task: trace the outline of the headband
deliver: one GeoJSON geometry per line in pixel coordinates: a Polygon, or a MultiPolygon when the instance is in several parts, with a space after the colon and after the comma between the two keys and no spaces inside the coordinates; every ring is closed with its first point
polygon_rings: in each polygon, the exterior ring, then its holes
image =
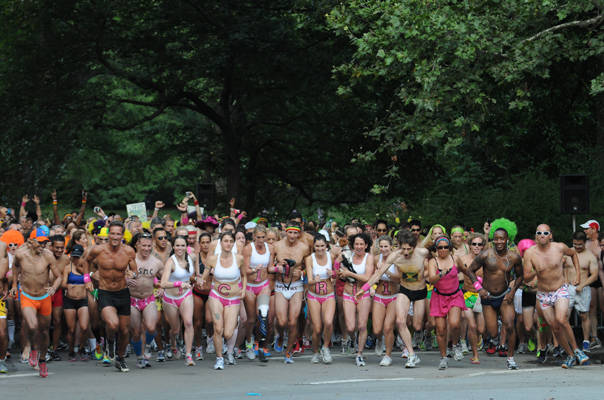
{"type": "Polygon", "coordinates": [[[461,227],[456,227],[451,229],[451,234],[456,233],[462,233],[462,234],[464,233],[464,229],[461,227]]]}
{"type": "Polygon", "coordinates": [[[450,245],[450,242],[448,238],[444,237],[442,237],[438,238],[435,242],[435,246],[436,245],[441,241],[446,241],[448,245],[449,243],[450,245]]]}
{"type": "Polygon", "coordinates": [[[285,229],[286,231],[293,230],[299,232],[301,232],[301,228],[296,226],[289,226],[285,229]]]}

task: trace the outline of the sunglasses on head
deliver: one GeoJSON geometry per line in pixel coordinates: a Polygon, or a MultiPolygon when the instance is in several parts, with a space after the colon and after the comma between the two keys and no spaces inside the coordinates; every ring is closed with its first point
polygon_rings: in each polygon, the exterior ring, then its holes
{"type": "Polygon", "coordinates": [[[552,233],[548,231],[536,231],[536,235],[539,235],[548,236],[552,233]]]}
{"type": "Polygon", "coordinates": [[[149,233],[143,233],[141,236],[141,238],[152,238],[152,235],[149,233]]]}
{"type": "Polygon", "coordinates": [[[447,246],[438,246],[437,248],[438,250],[442,250],[449,249],[449,247],[447,246]]]}
{"type": "Polygon", "coordinates": [[[472,242],[471,245],[474,246],[483,246],[485,245],[481,242],[472,242]]]}

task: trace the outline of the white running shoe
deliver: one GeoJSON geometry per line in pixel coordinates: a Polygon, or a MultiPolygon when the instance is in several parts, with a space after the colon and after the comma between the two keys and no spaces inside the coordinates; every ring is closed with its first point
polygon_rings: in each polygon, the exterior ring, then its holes
{"type": "Polygon", "coordinates": [[[216,358],[216,361],[214,367],[215,370],[224,370],[224,358],[222,357],[218,357],[220,358],[216,358]]]}
{"type": "Polygon", "coordinates": [[[349,337],[348,339],[342,340],[341,352],[342,354],[346,354],[349,352],[350,344],[351,342],[349,337]]]}
{"type": "Polygon", "coordinates": [[[254,351],[254,343],[252,342],[248,343],[247,340],[245,344],[246,346],[246,357],[250,360],[254,360],[256,357],[256,355],[254,351]]]}
{"type": "Polygon", "coordinates": [[[322,359],[325,364],[331,364],[333,360],[333,357],[331,356],[330,349],[327,347],[323,346],[321,349],[321,353],[322,359]]]}
{"type": "Polygon", "coordinates": [[[409,352],[407,348],[405,347],[402,352],[401,357],[402,358],[408,358],[409,356],[409,352]]]}
{"type": "Polygon", "coordinates": [[[375,348],[375,353],[377,356],[381,356],[383,353],[383,338],[381,337],[377,338],[376,337],[375,348]]]}
{"type": "Polygon", "coordinates": [[[207,342],[206,351],[209,354],[213,354],[215,353],[215,349],[214,345],[213,340],[212,338],[208,338],[207,342]]]}
{"type": "Polygon", "coordinates": [[[392,359],[388,355],[384,355],[382,359],[379,364],[379,366],[390,366],[392,363],[392,359]]]}
{"type": "Polygon", "coordinates": [[[226,357],[227,355],[227,364],[230,365],[235,365],[236,363],[236,361],[233,353],[231,352],[227,352],[226,357]]]}
{"type": "Polygon", "coordinates": [[[454,359],[455,361],[459,361],[463,360],[464,356],[461,348],[459,345],[455,345],[457,346],[454,346],[454,359]]]}
{"type": "Polygon", "coordinates": [[[195,351],[195,359],[199,361],[200,360],[204,360],[203,346],[198,346],[195,351]]]}
{"type": "Polygon", "coordinates": [[[311,359],[311,363],[314,364],[318,364],[320,361],[320,354],[317,352],[318,353],[314,353],[311,359]]]}
{"type": "Polygon", "coordinates": [[[355,360],[357,367],[364,367],[366,365],[364,360],[362,356],[358,355],[357,355],[355,359],[355,360]]]}
{"type": "Polygon", "coordinates": [[[414,353],[415,354],[410,355],[406,363],[405,364],[405,368],[413,368],[417,366],[420,362],[421,361],[418,355],[414,353]]]}
{"type": "Polygon", "coordinates": [[[460,342],[461,346],[461,350],[464,355],[470,354],[469,353],[469,351],[466,340],[462,339],[460,342]]]}
{"type": "Polygon", "coordinates": [[[439,366],[438,368],[439,370],[443,370],[447,369],[448,365],[448,361],[447,357],[442,357],[440,360],[439,366]]]}

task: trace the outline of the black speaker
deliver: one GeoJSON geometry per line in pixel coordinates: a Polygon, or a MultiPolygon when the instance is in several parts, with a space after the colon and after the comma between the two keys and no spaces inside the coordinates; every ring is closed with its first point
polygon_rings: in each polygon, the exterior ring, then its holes
{"type": "Polygon", "coordinates": [[[205,208],[205,212],[215,209],[216,205],[216,191],[214,183],[198,183],[196,186],[196,195],[200,205],[205,208]]]}
{"type": "Polygon", "coordinates": [[[560,194],[561,214],[589,214],[589,192],[588,177],[585,175],[564,175],[560,177],[560,194]]]}

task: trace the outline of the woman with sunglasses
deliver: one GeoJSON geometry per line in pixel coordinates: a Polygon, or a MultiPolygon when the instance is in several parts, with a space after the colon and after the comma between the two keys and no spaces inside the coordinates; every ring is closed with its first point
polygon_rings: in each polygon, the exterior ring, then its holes
{"type": "MultiPolygon", "coordinates": [[[[223,340],[229,342],[231,338],[237,335],[237,318],[240,313],[240,303],[245,294],[247,279],[244,268],[243,257],[232,253],[235,242],[235,236],[233,232],[228,231],[222,233],[219,238],[219,242],[221,249],[220,255],[208,256],[207,265],[202,277],[202,284],[209,279],[210,272],[213,276],[212,285],[208,302],[213,318],[214,332],[213,339],[216,349],[216,362],[213,369],[224,370],[224,359],[221,351],[223,340]]],[[[227,352],[230,364],[235,364],[232,350],[227,352]]]]}
{"type": "MultiPolygon", "coordinates": [[[[473,356],[471,359],[471,364],[480,364],[478,353],[478,332],[482,336],[485,331],[485,323],[479,294],[475,289],[471,280],[466,274],[467,270],[476,256],[484,249],[485,243],[485,239],[481,234],[472,233],[469,237],[468,241],[470,250],[470,254],[459,255],[455,257],[456,264],[464,274],[464,278],[462,290],[467,309],[463,313],[463,317],[466,322],[467,332],[472,349],[473,356]]],[[[482,281],[482,268],[476,272],[477,277],[482,281]]],[[[466,333],[462,322],[462,338],[465,338],[466,333]]]]}
{"type": "Polygon", "coordinates": [[[448,367],[447,354],[447,330],[449,329],[449,336],[453,342],[456,360],[460,361],[464,357],[459,346],[459,332],[461,312],[466,309],[464,297],[459,287],[457,275],[459,271],[451,253],[452,245],[448,237],[443,235],[435,239],[434,251],[436,252],[436,257],[431,259],[428,264],[428,281],[435,286],[430,303],[430,315],[435,318],[436,331],[438,344],[441,357],[438,369],[443,370],[448,367]]]}
{"type": "MultiPolygon", "coordinates": [[[[358,332],[358,348],[355,360],[357,367],[365,366],[365,362],[362,356],[368,334],[367,329],[367,324],[368,318],[371,308],[371,300],[368,291],[358,298],[356,294],[370,278],[374,271],[374,264],[373,257],[368,253],[371,247],[371,240],[365,233],[358,233],[350,237],[349,242],[353,245],[352,256],[349,267],[342,265],[338,270],[338,278],[346,281],[344,288],[343,299],[343,304],[345,323],[345,327],[350,337],[353,337],[356,329],[358,332]]],[[[344,264],[347,261],[342,258],[344,264]]]]}
{"type": "Polygon", "coordinates": [[[186,236],[178,236],[174,239],[173,246],[173,253],[165,264],[160,286],[165,290],[163,302],[163,310],[170,326],[170,341],[172,345],[172,354],[179,358],[179,352],[177,347],[176,336],[180,332],[181,322],[181,318],[184,325],[184,338],[186,355],[185,358],[185,365],[190,366],[196,365],[192,357],[192,348],[194,332],[193,325],[193,309],[194,305],[191,288],[191,278],[198,274],[197,254],[187,254],[187,240],[186,236]]]}

